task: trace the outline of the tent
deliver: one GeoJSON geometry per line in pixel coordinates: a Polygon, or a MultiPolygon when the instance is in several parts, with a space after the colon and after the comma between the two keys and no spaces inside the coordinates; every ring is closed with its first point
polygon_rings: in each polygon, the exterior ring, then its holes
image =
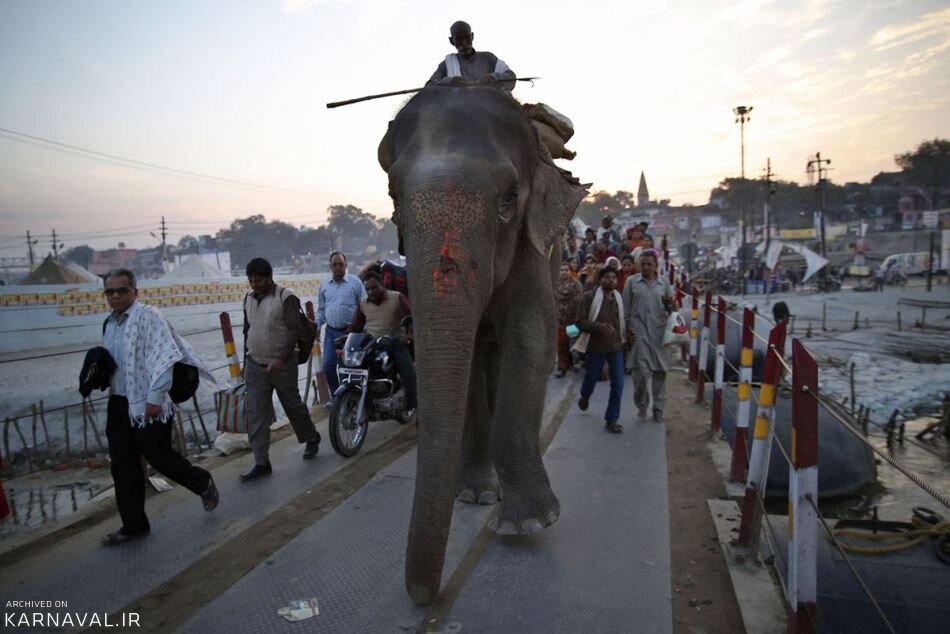
{"type": "Polygon", "coordinates": [[[54,259],[50,254],[44,261],[27,275],[19,284],[24,285],[57,284],[81,284],[102,281],[98,277],[78,265],[71,266],[54,259]]]}
{"type": "Polygon", "coordinates": [[[223,278],[230,278],[230,275],[210,265],[197,254],[192,254],[189,258],[164,275],[161,279],[172,279],[223,278]]]}

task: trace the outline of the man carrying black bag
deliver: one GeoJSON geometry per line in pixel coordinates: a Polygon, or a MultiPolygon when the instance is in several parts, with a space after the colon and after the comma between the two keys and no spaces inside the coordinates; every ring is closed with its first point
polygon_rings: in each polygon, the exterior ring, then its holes
{"type": "Polygon", "coordinates": [[[140,459],[142,455],[160,473],[200,496],[205,511],[213,511],[218,504],[219,495],[211,474],[175,452],[171,443],[172,419],[175,407],[171,393],[175,365],[179,363],[196,368],[211,385],[216,384],[213,377],[188,344],[183,341],[157,309],[136,302],[138,292],[134,273],[126,269],[116,269],[106,275],[104,294],[112,312],[106,321],[103,336],[103,347],[108,354],[99,349],[86,360],[97,368],[85,367],[81,377],[82,391],[87,395],[94,385],[104,386],[106,376],[110,390],[106,430],[117,505],[123,527],[101,539],[104,546],[115,546],[150,533],[150,524],[145,512],[145,478],[140,459]]]}
{"type": "Polygon", "coordinates": [[[254,258],[246,265],[246,273],[252,291],[246,295],[244,302],[244,334],[245,348],[244,377],[247,388],[248,410],[248,438],[256,462],[250,471],[239,478],[244,483],[270,474],[272,470],[269,458],[270,425],[272,421],[272,397],[274,390],[301,444],[306,443],[303,459],[312,459],[317,455],[321,438],[300,395],[298,383],[298,343],[301,338],[301,319],[300,300],[289,290],[274,283],[271,263],[262,258],[254,258]]]}

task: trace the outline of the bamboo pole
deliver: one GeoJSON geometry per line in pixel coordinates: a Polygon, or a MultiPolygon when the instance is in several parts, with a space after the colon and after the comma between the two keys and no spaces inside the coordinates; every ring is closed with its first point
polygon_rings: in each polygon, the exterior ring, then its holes
{"type": "Polygon", "coordinates": [[[199,406],[196,396],[192,396],[193,404],[204,435],[206,440],[206,443],[210,450],[212,447],[212,443],[199,406]]]}
{"type": "Polygon", "coordinates": [[[82,402],[83,432],[83,456],[87,458],[89,454],[88,449],[88,410],[86,401],[84,398],[82,402]]]}
{"type": "Polygon", "coordinates": [[[21,441],[21,445],[24,449],[26,453],[28,460],[28,465],[31,472],[33,469],[33,462],[32,451],[27,451],[28,447],[26,439],[21,430],[18,422],[15,417],[12,421],[16,432],[21,441]]]}
{"type": "Polygon", "coordinates": [[[68,461],[70,457],[70,443],[69,420],[69,410],[67,407],[64,411],[64,428],[65,450],[65,459],[68,461]]]}
{"type": "Polygon", "coordinates": [[[193,416],[189,414],[189,421],[191,429],[192,429],[194,442],[197,448],[199,453],[202,451],[200,439],[197,433],[197,430],[195,425],[193,416]]]}
{"type": "MultiPolygon", "coordinates": [[[[377,94],[335,102],[326,103],[326,107],[330,109],[376,99],[415,93],[424,89],[424,87],[413,88],[377,94]]],[[[494,82],[523,81],[532,82],[540,77],[527,77],[525,78],[503,79],[495,79],[494,82]]]]}
{"type": "Polygon", "coordinates": [[[855,413],[855,384],[854,375],[855,365],[852,361],[849,368],[850,396],[850,406],[852,418],[855,413]]]}
{"type": "Polygon", "coordinates": [[[102,441],[99,430],[98,431],[97,413],[93,402],[89,399],[90,418],[90,422],[98,445],[101,451],[105,451],[105,446],[102,441]]]}
{"type": "Polygon", "coordinates": [[[4,455],[9,462],[11,470],[13,469],[13,465],[12,456],[10,451],[9,440],[9,430],[10,420],[8,417],[4,419],[3,439],[4,449],[4,455]]]}
{"type": "Polygon", "coordinates": [[[35,403],[31,403],[31,434],[32,442],[31,453],[36,452],[38,444],[37,441],[37,431],[38,413],[38,409],[35,403]]]}
{"type": "Polygon", "coordinates": [[[44,404],[43,400],[40,400],[39,411],[40,419],[42,426],[46,443],[48,456],[52,455],[52,446],[49,435],[48,430],[47,424],[45,418],[45,411],[44,404]]]}

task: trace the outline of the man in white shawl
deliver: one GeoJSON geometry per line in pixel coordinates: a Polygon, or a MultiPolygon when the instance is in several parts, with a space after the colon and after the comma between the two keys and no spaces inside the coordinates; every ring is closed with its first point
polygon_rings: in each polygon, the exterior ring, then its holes
{"type": "Polygon", "coordinates": [[[196,367],[204,380],[215,386],[215,380],[193,350],[174,330],[158,309],[135,302],[138,292],[134,273],[126,269],[115,269],[106,275],[104,294],[112,312],[106,321],[102,344],[115,360],[116,368],[111,378],[106,428],[117,506],[123,527],[101,539],[104,546],[114,546],[148,534],[151,528],[145,512],[145,477],[140,459],[142,455],[157,471],[200,496],[205,511],[212,511],[218,504],[219,495],[211,474],[191,463],[172,449],[172,422],[175,406],[170,397],[174,365],[179,362],[196,367]]]}
{"type": "Polygon", "coordinates": [[[616,291],[617,269],[606,267],[598,272],[600,286],[585,293],[577,308],[576,325],[582,333],[573,347],[576,351],[586,353],[585,375],[578,405],[583,412],[588,409],[590,399],[605,362],[609,366],[610,393],[605,415],[605,427],[610,432],[621,433],[624,428],[618,423],[624,379],[624,367],[623,350],[626,338],[625,320],[621,295],[616,291]]]}
{"type": "Polygon", "coordinates": [[[490,52],[475,50],[473,46],[474,36],[469,25],[463,21],[456,21],[450,28],[450,42],[458,52],[447,55],[427,82],[426,86],[439,84],[455,86],[476,83],[493,86],[509,92],[514,88],[516,75],[505,63],[490,52]]]}

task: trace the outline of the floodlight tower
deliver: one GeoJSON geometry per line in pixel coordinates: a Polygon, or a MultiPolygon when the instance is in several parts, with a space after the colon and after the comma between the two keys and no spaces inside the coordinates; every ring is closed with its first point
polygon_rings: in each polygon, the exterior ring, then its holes
{"type": "MultiPolygon", "coordinates": [[[[744,135],[744,124],[751,119],[750,114],[754,107],[741,105],[734,108],[735,122],[739,124],[740,128],[741,170],[741,177],[744,182],[745,179],[745,158],[744,135]]],[[[744,201],[741,214],[740,267],[740,273],[742,277],[742,293],[745,294],[746,286],[746,250],[747,228],[747,211],[744,201]]]]}

